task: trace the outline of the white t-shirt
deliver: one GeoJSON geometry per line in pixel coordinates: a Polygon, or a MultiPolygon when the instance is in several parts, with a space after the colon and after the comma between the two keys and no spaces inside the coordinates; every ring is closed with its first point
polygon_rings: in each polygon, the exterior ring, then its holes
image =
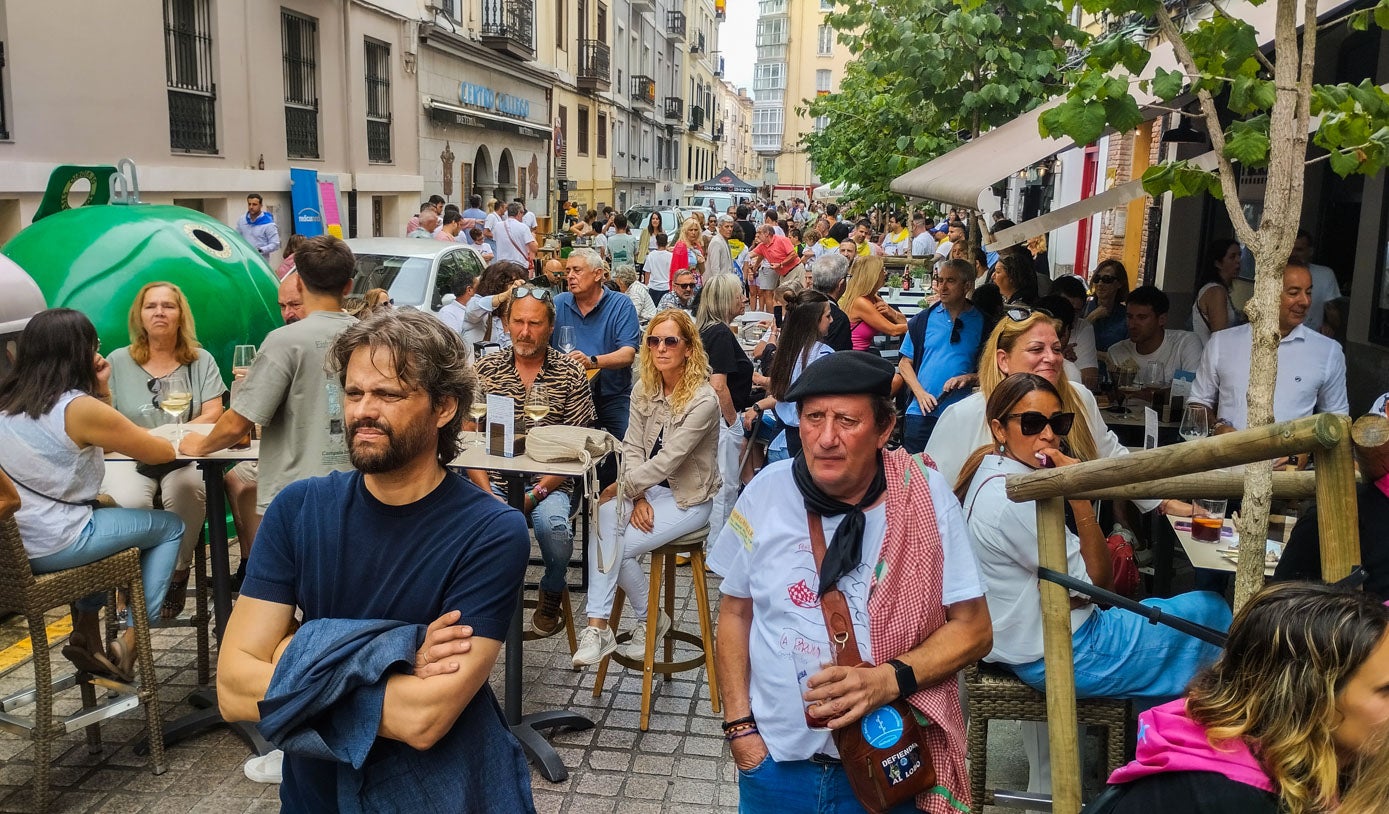
{"type": "Polygon", "coordinates": [[[937,242],[929,231],[925,231],[911,239],[911,252],[914,257],[928,257],[934,255],[937,247],[937,242]]]}
{"type": "MultiPolygon", "coordinates": [[[[974,477],[963,504],[979,570],[986,587],[986,598],[994,632],[993,648],[984,660],[1015,665],[1029,664],[1043,657],[1043,639],[1037,571],[1039,559],[1035,502],[1012,502],[1006,494],[1005,475],[1024,474],[1034,471],[1018,461],[999,455],[986,455],[974,477]]],[[[1067,572],[1074,578],[1091,584],[1080,550],[1079,538],[1067,530],[1067,572]]],[[[1094,605],[1087,604],[1071,611],[1071,629],[1073,633],[1094,613],[1094,605]]]]}
{"type": "MultiPolygon", "coordinates": [[[[1349,414],[1346,386],[1346,365],[1343,351],[1336,341],[1299,325],[1280,342],[1278,349],[1278,375],[1275,387],[1273,410],[1275,421],[1286,421],[1318,413],[1349,414]]],[[[1213,333],[1207,345],[1190,392],[1189,401],[1216,407],[1218,417],[1227,421],[1237,429],[1247,428],[1247,395],[1250,372],[1252,325],[1244,324],[1213,333]]]]}
{"type": "Polygon", "coordinates": [[[527,244],[535,241],[530,230],[521,222],[509,218],[498,222],[494,230],[494,260],[514,262],[526,267],[530,265],[526,252],[527,244]]]}
{"type": "Polygon", "coordinates": [[[1194,373],[1200,364],[1203,349],[1199,339],[1193,332],[1178,330],[1166,330],[1162,344],[1152,354],[1140,354],[1131,338],[1111,344],[1108,353],[1115,367],[1131,361],[1141,375],[1148,362],[1157,362],[1163,365],[1163,382],[1170,382],[1177,369],[1194,373]]]}
{"type": "Polygon", "coordinates": [[[1326,266],[1318,264],[1309,264],[1309,269],[1312,279],[1311,301],[1303,323],[1307,328],[1313,331],[1319,331],[1324,319],[1324,308],[1326,303],[1340,296],[1339,283],[1333,270],[1326,266]]]}
{"type": "Polygon", "coordinates": [[[535,215],[532,211],[527,210],[523,213],[522,222],[526,226],[533,232],[537,227],[537,219],[535,215]]]}
{"type": "MultiPolygon", "coordinates": [[[[825,662],[831,662],[829,637],[817,595],[818,581],[803,501],[799,500],[789,460],[768,465],[748,484],[710,552],[707,566],[722,576],[721,593],[753,600],[753,619],[749,639],[751,707],[772,758],[778,762],[809,759],[814,753],[837,754],[831,733],[807,728],[791,652],[818,653],[825,662]]],[[[929,484],[943,549],[942,602],[947,605],[983,596],[983,588],[959,505],[943,478],[930,471],[929,484]]],[[[869,583],[886,531],[886,503],[867,511],[860,566],[837,582],[850,611],[862,659],[872,662],[868,610],[869,583]]],[[[830,542],[843,516],[822,518],[826,540],[830,542]]]]}
{"type": "Polygon", "coordinates": [[[1071,326],[1070,339],[1073,344],[1076,357],[1075,366],[1083,371],[1088,368],[1098,368],[1098,361],[1094,327],[1093,323],[1083,317],[1078,317],[1075,323],[1071,326]]]}
{"type": "MultiPolygon", "coordinates": [[[[438,311],[438,318],[452,329],[461,335],[471,352],[474,343],[483,341],[488,319],[494,319],[487,305],[491,298],[477,295],[473,295],[466,304],[455,299],[438,311]]],[[[498,329],[494,329],[494,339],[506,336],[498,329]]]]}
{"type": "Polygon", "coordinates": [[[653,249],[648,253],[643,266],[644,272],[650,275],[646,285],[650,291],[664,293],[670,290],[670,273],[673,254],[667,249],[653,249]]]}
{"type": "Polygon", "coordinates": [[[484,229],[495,238],[499,236],[498,233],[499,230],[497,224],[504,219],[495,212],[487,214],[484,223],[484,229]]]}

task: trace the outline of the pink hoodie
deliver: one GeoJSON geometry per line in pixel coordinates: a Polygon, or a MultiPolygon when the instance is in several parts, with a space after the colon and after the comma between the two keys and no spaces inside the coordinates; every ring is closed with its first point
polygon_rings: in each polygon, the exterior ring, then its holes
{"type": "Polygon", "coordinates": [[[1245,742],[1238,740],[1224,742],[1217,747],[1211,745],[1206,736],[1206,730],[1187,715],[1184,699],[1178,699],[1140,713],[1139,718],[1135,760],[1115,771],[1108,780],[1113,786],[1153,775],[1170,772],[1198,771],[1218,773],[1230,780],[1271,793],[1278,793],[1275,785],[1262,768],[1245,742]]]}

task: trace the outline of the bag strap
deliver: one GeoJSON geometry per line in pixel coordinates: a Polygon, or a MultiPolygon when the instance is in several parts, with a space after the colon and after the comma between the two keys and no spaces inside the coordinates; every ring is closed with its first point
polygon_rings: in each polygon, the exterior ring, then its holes
{"type": "Polygon", "coordinates": [[[100,505],[95,498],[84,501],[72,501],[54,497],[28,485],[0,466],[0,472],[6,476],[18,486],[26,491],[50,501],[56,503],[72,506],[95,508],[100,505]]]}
{"type": "Polygon", "coordinates": [[[974,499],[970,503],[969,507],[966,511],[966,520],[968,521],[972,516],[972,512],[980,492],[982,492],[984,484],[986,484],[990,481],[999,478],[1006,477],[1002,474],[996,474],[988,477],[984,482],[980,484],[980,488],[975,491],[974,499]]]}
{"type": "MultiPolygon", "coordinates": [[[[862,663],[847,603],[842,592],[836,587],[820,595],[820,603],[832,643],[837,648],[836,661],[837,665],[854,667],[862,663]]],[[[818,513],[808,512],[807,516],[812,544],[817,582],[827,548],[821,517],[818,513]]]]}

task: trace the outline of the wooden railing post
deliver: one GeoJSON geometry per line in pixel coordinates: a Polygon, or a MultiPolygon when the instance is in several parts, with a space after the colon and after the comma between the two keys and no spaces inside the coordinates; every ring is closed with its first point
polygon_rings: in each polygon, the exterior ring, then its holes
{"type": "Polygon", "coordinates": [[[1339,443],[1316,452],[1316,479],[1318,531],[1323,581],[1333,582],[1347,576],[1355,565],[1361,564],[1355,470],[1350,419],[1344,416],[1334,416],[1342,425],[1343,432],[1339,443]]]}
{"type": "MultiPolygon", "coordinates": [[[[1039,581],[1043,627],[1046,696],[1052,780],[1052,811],[1056,814],[1079,814],[1081,807],[1081,791],[1069,594],[1063,587],[1047,581],[1039,581]]],[[[1039,554],[1039,566],[1063,573],[1068,573],[1064,505],[1064,499],[1056,497],[1036,501],[1039,554]]]]}

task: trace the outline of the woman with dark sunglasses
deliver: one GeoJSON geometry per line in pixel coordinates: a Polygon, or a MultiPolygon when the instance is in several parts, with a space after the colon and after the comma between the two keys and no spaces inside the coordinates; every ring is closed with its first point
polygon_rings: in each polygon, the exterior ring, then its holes
{"type": "Polygon", "coordinates": [[[1087,305],[1084,316],[1095,328],[1096,347],[1098,351],[1107,351],[1111,344],[1128,338],[1125,301],[1128,291],[1128,274],[1122,263],[1114,259],[1107,259],[1097,265],[1091,278],[1094,288],[1094,296],[1087,305]]]}
{"type": "MultiPolygon", "coordinates": [[[[957,489],[970,529],[994,629],[993,649],[984,660],[1008,666],[1021,680],[1040,692],[1046,689],[1039,590],[1036,509],[1034,502],[1012,502],[1006,494],[1006,475],[1079,463],[1064,442],[1076,415],[1064,410],[1056,386],[1040,375],[1021,373],[1008,376],[992,392],[985,407],[992,443],[977,449],[966,463],[957,489]]],[[[1073,597],[1071,615],[1076,690],[1078,698],[1105,697],[1160,703],[1180,697],[1192,677],[1220,654],[1215,646],[1120,609],[1100,610],[1083,598],[1073,597]]],[[[1070,526],[1067,530],[1067,571],[1073,578],[1107,589],[1112,587],[1111,559],[1104,535],[1088,501],[1069,500],[1070,526]]],[[[1144,600],[1171,614],[1223,631],[1230,625],[1231,611],[1221,596],[1207,592],[1194,592],[1167,599],[1144,600]]]]}

